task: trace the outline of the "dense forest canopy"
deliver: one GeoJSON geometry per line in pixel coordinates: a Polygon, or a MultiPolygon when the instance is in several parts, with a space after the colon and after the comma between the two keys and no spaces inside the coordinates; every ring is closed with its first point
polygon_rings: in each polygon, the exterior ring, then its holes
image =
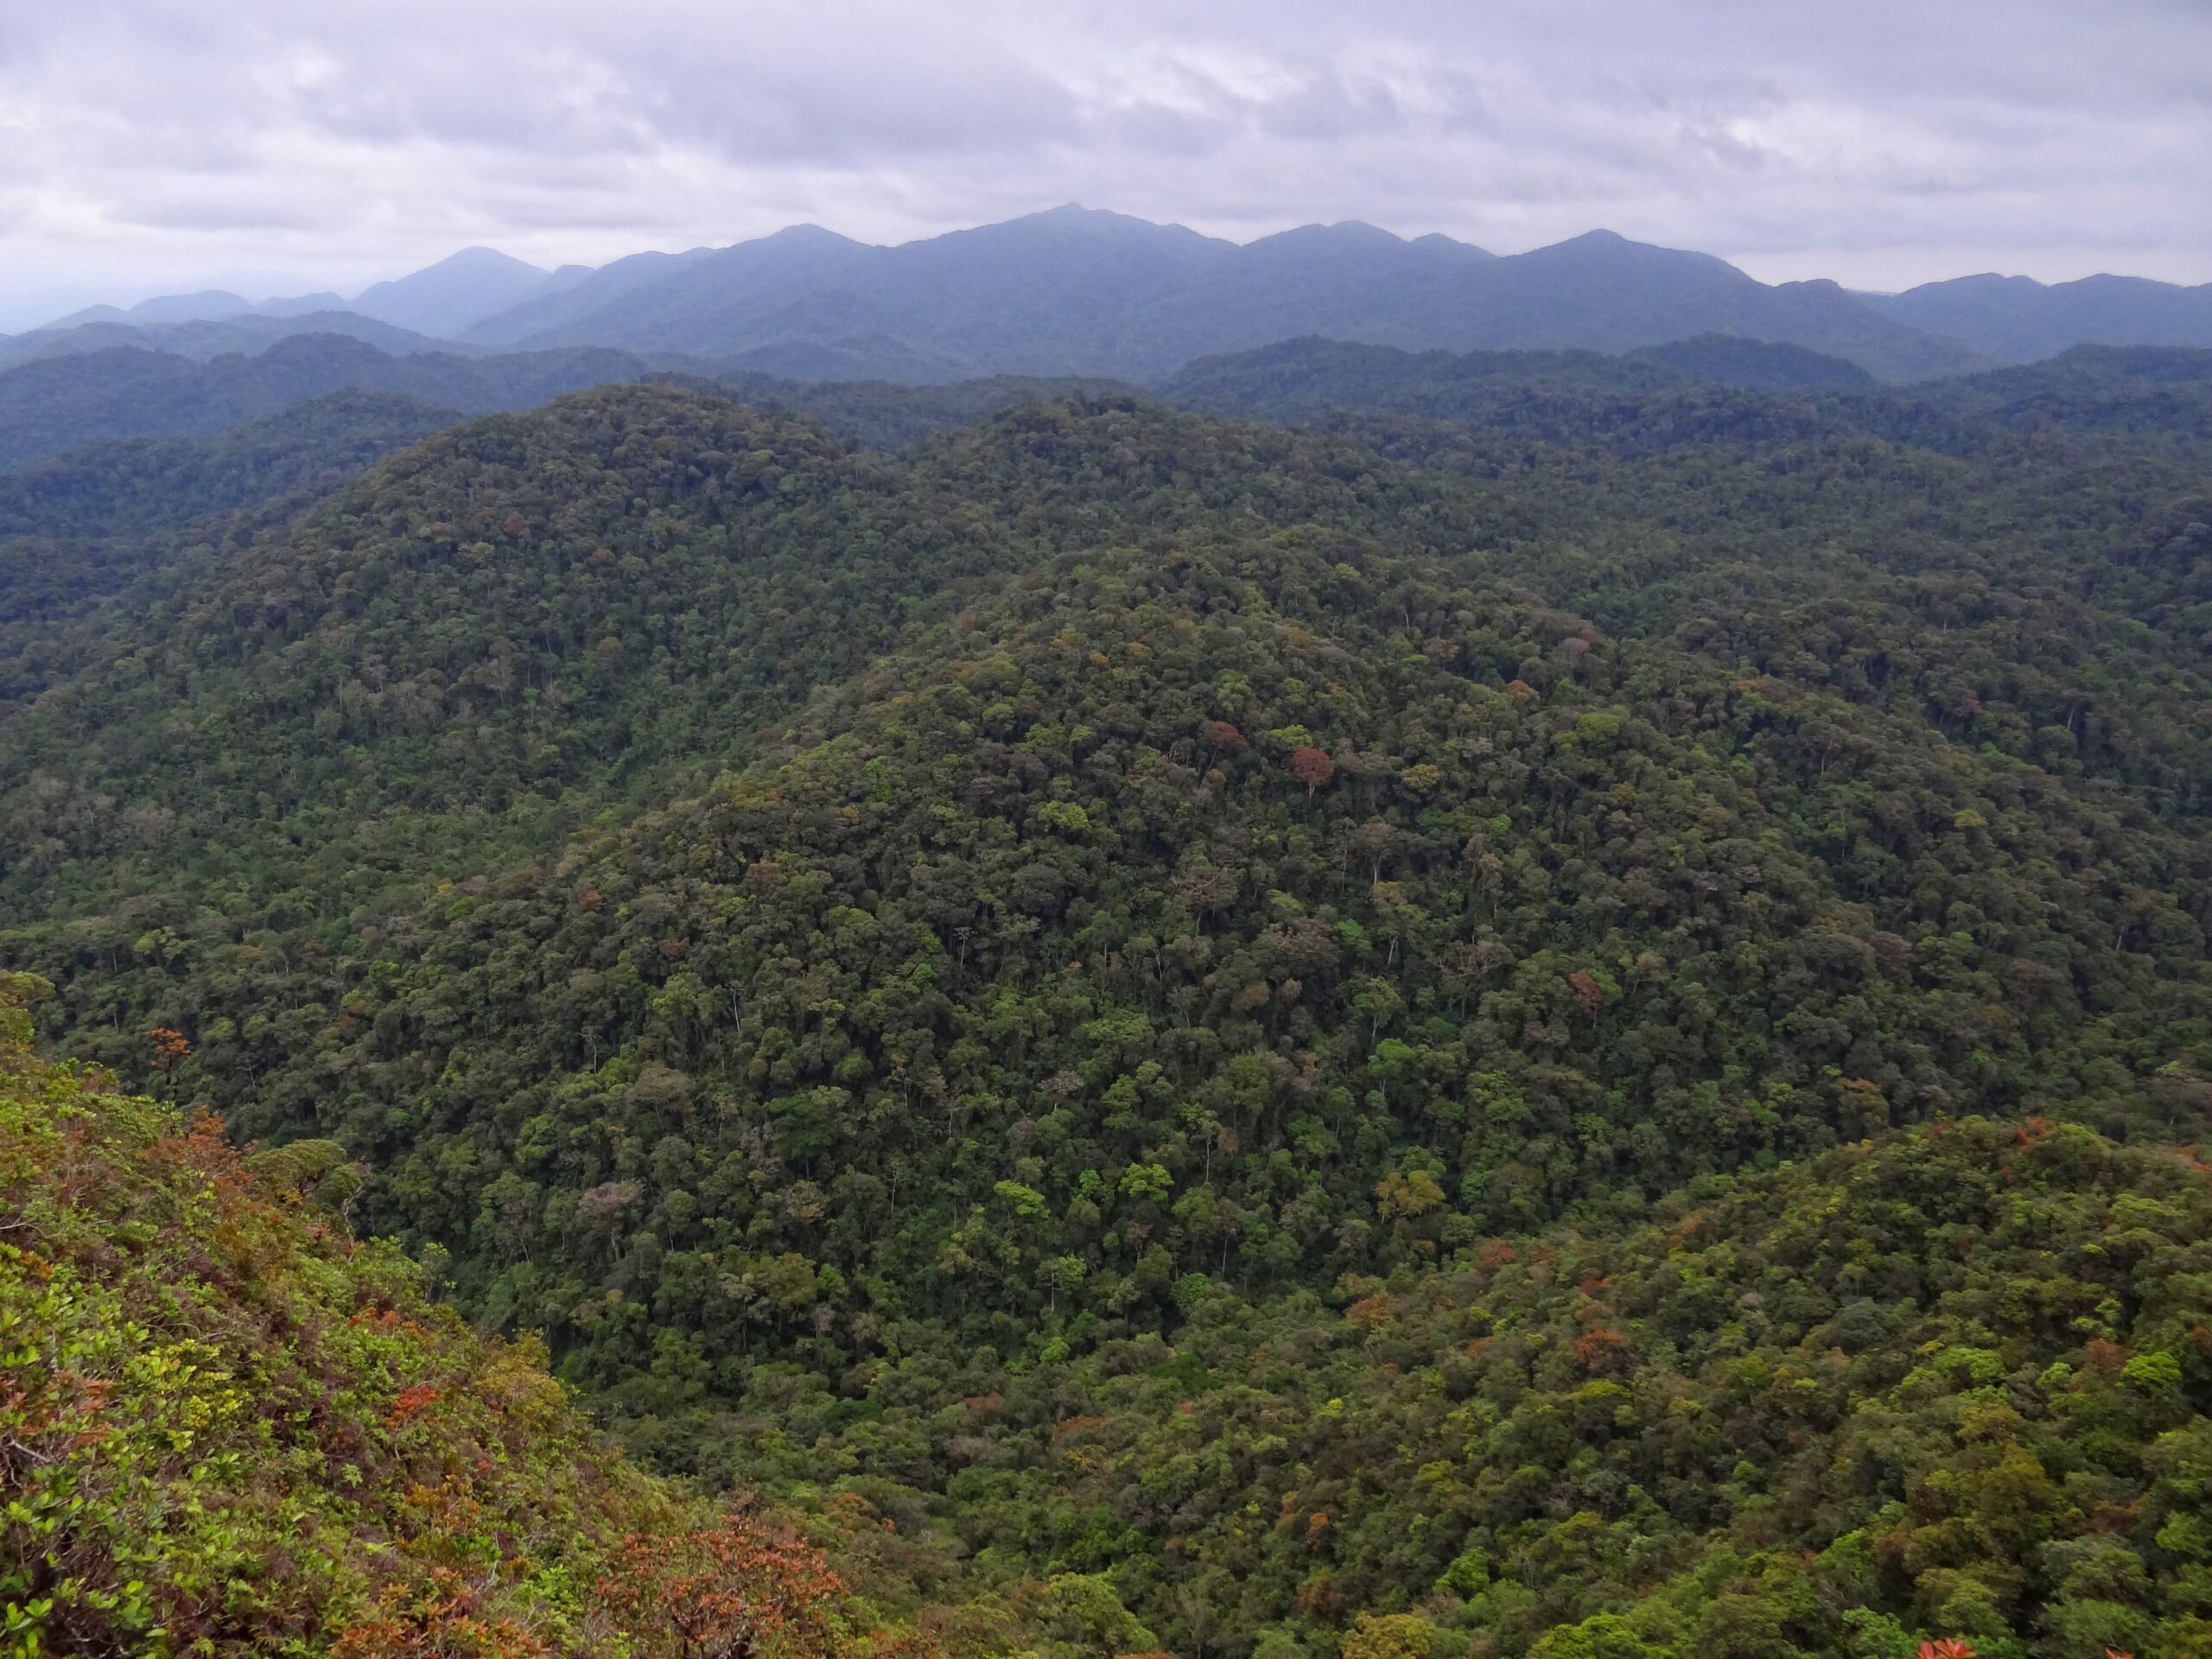
{"type": "MultiPolygon", "coordinates": [[[[481,1656],[524,1659],[625,1654],[673,1659],[765,1647],[810,1659],[857,1659],[936,1646],[926,1607],[918,1629],[889,1611],[880,1572],[856,1561],[874,1597],[859,1594],[790,1520],[753,1510],[726,1513],[644,1473],[592,1429],[543,1366],[537,1344],[486,1339],[426,1295],[423,1268],[388,1245],[356,1243],[342,1219],[359,1173],[331,1142],[307,1141],[243,1157],[211,1117],[119,1093],[111,1076],[35,1059],[27,1012],[50,988],[29,975],[0,974],[0,1633],[11,1654],[481,1656]]],[[[1007,1613],[978,1605],[969,1623],[1008,1623],[1007,1613]]]]}
{"type": "Polygon", "coordinates": [[[2212,354],[2108,350],[1908,391],[1723,341],[1673,352],[1444,357],[1302,340],[1192,366],[1158,400],[1096,386],[816,387],[738,378],[603,387],[415,439],[413,405],[337,401],[296,432],[89,452],[8,480],[0,620],[0,962],[47,977],[46,1040],[276,1149],[319,1146],[361,1171],[351,1226],[398,1241],[481,1326],[545,1339],[551,1365],[649,1466],[813,1516],[886,1624],[955,1647],[1332,1659],[1898,1658],[1948,1637],[1993,1656],[2212,1653],[2212,1314],[2202,1142],[2212,1129],[2212,354]]]}
{"type": "MultiPolygon", "coordinates": [[[[264,514],[288,503],[303,506],[353,472],[458,422],[458,414],[403,396],[340,390],[202,440],[125,439],[92,444],[0,475],[0,537],[128,537],[184,527],[218,514],[246,512],[264,514]]],[[[10,576],[10,600],[21,578],[10,576]]]]}

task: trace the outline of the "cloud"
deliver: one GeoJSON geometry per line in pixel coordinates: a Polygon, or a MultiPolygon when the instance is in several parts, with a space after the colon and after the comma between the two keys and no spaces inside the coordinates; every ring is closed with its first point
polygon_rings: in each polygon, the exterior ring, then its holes
{"type": "Polygon", "coordinates": [[[2199,0],[385,0],[374,9],[325,0],[79,0],[0,10],[0,308],[21,321],[29,290],[145,292],[251,270],[309,287],[359,285],[480,241],[548,263],[731,241],[804,219],[874,239],[900,239],[1076,199],[1236,236],[1352,216],[1412,233],[1437,228],[1508,251],[1605,226],[1642,238],[1713,251],[1770,278],[1824,275],[1882,286],[1991,266],[2063,278],[2113,264],[2177,279],[2212,280],[2212,206],[2201,158],[2212,146],[2212,10],[2199,0]]]}

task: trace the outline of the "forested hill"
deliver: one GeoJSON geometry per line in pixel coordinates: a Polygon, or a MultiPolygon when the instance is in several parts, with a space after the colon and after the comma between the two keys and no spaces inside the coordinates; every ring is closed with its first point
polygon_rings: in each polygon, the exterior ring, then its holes
{"type": "Polygon", "coordinates": [[[207,439],[132,440],[92,444],[0,476],[0,700],[14,700],[100,657],[100,627],[71,623],[116,600],[140,617],[191,587],[205,565],[301,515],[356,472],[458,420],[457,416],[404,397],[340,391],[207,439]]]}
{"type": "Polygon", "coordinates": [[[444,353],[391,356],[368,343],[330,334],[287,337],[255,355],[230,353],[207,362],[134,346],[29,362],[0,371],[0,471],[53,457],[87,444],[124,438],[208,436],[339,391],[383,392],[471,414],[532,407],[563,391],[638,378],[649,365],[625,353],[590,348],[512,353],[486,359],[444,353]]]}
{"type": "Polygon", "coordinates": [[[205,438],[114,440],[90,444],[0,475],[0,537],[121,537],[175,529],[214,514],[244,509],[265,512],[270,503],[321,495],[353,472],[460,421],[459,413],[404,396],[340,390],[205,438]]]}
{"type": "Polygon", "coordinates": [[[1773,450],[1791,443],[1863,435],[1949,453],[2014,450],[2043,438],[2075,444],[2117,438],[2121,458],[2182,450],[2198,458],[2212,438],[2212,350],[2079,347],[2045,362],[1964,376],[1907,390],[1876,388],[1836,377],[1789,348],[1711,339],[1615,357],[1585,352],[1423,353],[1316,338],[1194,361],[1159,385],[1162,397],[1218,414],[1343,428],[1388,441],[1393,423],[1433,423],[1447,448],[1529,442],[1641,455],[1700,445],[1773,450]]]}
{"type": "Polygon", "coordinates": [[[435,435],[199,565],[186,588],[124,588],[72,617],[0,704],[0,957],[54,979],[47,1034],[276,1143],[331,1139],[368,1170],[356,1221],[445,1258],[462,1307],[496,1327],[544,1331],[559,1370],[656,1465],[870,1515],[969,1555],[959,1596],[1048,1584],[1093,1649],[1351,1659],[1907,1654],[1919,1637],[1967,1636],[1991,1654],[2188,1653],[2202,1642],[2203,1170],[2190,1154],[2212,1115],[2209,448],[2187,380],[2103,362],[1886,430],[1878,393],[1654,388],[1605,438],[1370,405],[1296,433],[1106,395],[1018,404],[894,454],[680,386],[608,387],[435,435]],[[1682,437],[1721,397],[1770,416],[1682,437]]]}
{"type": "Polygon", "coordinates": [[[530,1659],[624,1654],[691,1659],[702,1640],[773,1644],[796,1659],[855,1659],[911,1646],[913,1636],[853,1595],[818,1549],[784,1521],[758,1513],[720,1514],[694,1494],[646,1476],[595,1432],[543,1367],[542,1348],[487,1340],[426,1296],[423,1268],[392,1248],[352,1240],[342,1215],[359,1174],[327,1141],[241,1156],[213,1119],[118,1092],[111,1077],[34,1058],[26,1009],[49,988],[28,975],[0,973],[0,1328],[8,1338],[0,1357],[0,1613],[10,1653],[30,1655],[332,1654],[356,1659],[451,1653],[530,1659]]]}

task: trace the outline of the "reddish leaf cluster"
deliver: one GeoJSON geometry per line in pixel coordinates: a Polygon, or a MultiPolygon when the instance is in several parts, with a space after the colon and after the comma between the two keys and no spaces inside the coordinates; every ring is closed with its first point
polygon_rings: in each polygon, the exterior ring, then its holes
{"type": "Polygon", "coordinates": [[[1295,749],[1289,759],[1289,770],[1295,779],[1307,787],[1309,801],[1316,790],[1330,782],[1335,770],[1335,764],[1328,753],[1321,749],[1309,747],[1295,749]]]}
{"type": "Polygon", "coordinates": [[[167,1027],[155,1027],[147,1033],[153,1049],[151,1062],[155,1069],[167,1075],[192,1053],[192,1044],[180,1033],[167,1027]]]}
{"type": "Polygon", "coordinates": [[[1624,1335],[1609,1329],[1600,1327],[1586,1332],[1572,1344],[1574,1358],[1586,1375],[1599,1375],[1623,1369],[1628,1362],[1630,1355],[1629,1342],[1624,1335]]]}
{"type": "Polygon", "coordinates": [[[1578,1010],[1586,1016],[1594,1015],[1601,1006],[1603,996],[1602,988],[1597,979],[1586,970],[1576,969],[1567,976],[1578,1010]]]}
{"type": "Polygon", "coordinates": [[[478,1592],[450,1568],[437,1568],[427,1590],[396,1582],[386,1586],[378,1614],[346,1628],[332,1648],[333,1659],[550,1659],[551,1650],[538,1637],[510,1619],[481,1617],[478,1592]]]}
{"type": "Polygon", "coordinates": [[[441,1398],[441,1391],[434,1386],[419,1383],[404,1388],[394,1399],[387,1417],[388,1426],[397,1427],[441,1398]]]}
{"type": "Polygon", "coordinates": [[[675,1654],[688,1659],[749,1659],[772,1649],[782,1659],[819,1659],[836,1648],[830,1604],[846,1590],[819,1550],[749,1516],[734,1515],[716,1527],[676,1536],[632,1535],[615,1554],[614,1569],[597,1584],[598,1597],[641,1642],[640,1654],[675,1654]]]}

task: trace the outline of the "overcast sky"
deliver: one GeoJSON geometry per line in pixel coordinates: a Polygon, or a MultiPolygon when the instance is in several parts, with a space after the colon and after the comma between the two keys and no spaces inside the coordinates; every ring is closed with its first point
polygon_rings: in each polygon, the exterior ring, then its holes
{"type": "Polygon", "coordinates": [[[69,305],[213,284],[265,294],[360,286],[480,242],[548,264],[736,240],[805,220],[874,240],[899,240],[1077,200],[1243,239],[1304,222],[1353,218],[1515,252],[1596,227],[1721,254],[1769,281],[1821,275],[1878,288],[1993,268],[2060,280],[2107,269],[2197,283],[2212,279],[2212,0],[0,0],[0,328],[32,324],[69,305]]]}

